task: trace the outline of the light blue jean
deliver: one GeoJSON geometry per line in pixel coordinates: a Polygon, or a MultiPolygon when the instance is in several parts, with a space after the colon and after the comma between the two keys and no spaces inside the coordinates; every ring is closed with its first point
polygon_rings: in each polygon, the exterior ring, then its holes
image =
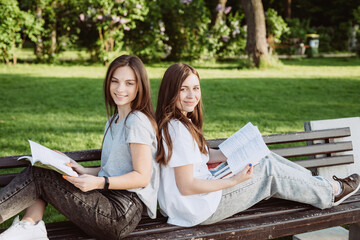
{"type": "Polygon", "coordinates": [[[316,176],[312,176],[310,171],[272,152],[261,160],[259,165],[255,166],[252,178],[233,187],[223,190],[222,197],[216,212],[201,224],[212,224],[249,208],[262,200],[272,197],[284,199],[309,204],[321,209],[329,208],[333,206],[334,196],[333,188],[330,182],[324,178],[316,176]]]}

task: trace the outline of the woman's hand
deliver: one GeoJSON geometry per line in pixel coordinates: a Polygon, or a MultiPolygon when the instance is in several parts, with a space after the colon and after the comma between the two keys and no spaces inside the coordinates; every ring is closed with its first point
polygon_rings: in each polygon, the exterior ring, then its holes
{"type": "Polygon", "coordinates": [[[234,176],[230,178],[235,181],[236,184],[238,184],[252,178],[253,174],[253,170],[254,166],[252,164],[248,164],[242,171],[234,175],[234,176]]]}
{"type": "Polygon", "coordinates": [[[70,163],[66,163],[66,165],[71,167],[72,169],[80,175],[88,173],[86,168],[85,168],[74,160],[69,157],[65,154],[57,150],[52,150],[60,154],[69,158],[70,159],[70,163]]]}
{"type": "Polygon", "coordinates": [[[105,183],[105,179],[102,177],[92,176],[94,175],[83,174],[78,177],[74,177],[68,176],[63,175],[63,178],[74,185],[76,187],[80,189],[81,191],[86,192],[97,189],[103,189],[105,183]]]}
{"type": "Polygon", "coordinates": [[[66,165],[70,166],[72,169],[80,175],[87,174],[87,169],[72,159],[70,159],[70,163],[66,163],[66,165]]]}

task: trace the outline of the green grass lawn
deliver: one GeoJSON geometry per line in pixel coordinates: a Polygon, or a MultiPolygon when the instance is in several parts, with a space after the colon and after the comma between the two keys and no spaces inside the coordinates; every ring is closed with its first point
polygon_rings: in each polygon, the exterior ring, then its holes
{"type": "MultiPolygon", "coordinates": [[[[205,114],[204,129],[206,138],[221,138],[229,136],[249,121],[258,126],[262,134],[302,131],[304,121],[360,116],[360,58],[317,58],[307,59],[283,60],[284,67],[280,69],[252,70],[238,70],[236,62],[224,63],[197,63],[193,64],[200,73],[205,114]]],[[[101,65],[57,65],[27,64],[23,63],[16,66],[0,65],[0,125],[1,129],[0,148],[0,156],[30,154],[28,139],[38,142],[48,147],[64,151],[100,148],[106,116],[103,99],[102,86],[106,68],[101,65]]],[[[155,106],[158,87],[164,72],[169,63],[146,65],[151,79],[153,101],[155,106]]],[[[63,218],[53,213],[54,209],[46,211],[45,221],[55,221],[63,218]]],[[[0,225],[0,228],[6,227],[8,223],[0,225]]]]}

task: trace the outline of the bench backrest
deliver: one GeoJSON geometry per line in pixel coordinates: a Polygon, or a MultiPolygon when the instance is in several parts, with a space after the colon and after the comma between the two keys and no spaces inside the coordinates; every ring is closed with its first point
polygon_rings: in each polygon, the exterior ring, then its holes
{"type": "MultiPolygon", "coordinates": [[[[353,163],[354,161],[353,155],[336,155],[334,154],[352,150],[352,145],[351,141],[347,141],[334,143],[332,139],[350,136],[350,128],[337,128],[339,129],[320,130],[316,131],[289,133],[269,135],[262,136],[265,142],[273,152],[290,159],[295,158],[296,162],[302,166],[308,168],[312,168],[336,165],[353,163]],[[324,143],[316,144],[308,144],[315,140],[324,140],[324,143]],[[315,158],[318,154],[322,154],[323,156],[315,158]]],[[[26,167],[25,163],[17,161],[17,158],[22,155],[14,156],[0,157],[0,187],[2,187],[9,183],[16,173],[7,173],[6,169],[14,169],[26,167]]],[[[65,152],[71,158],[79,162],[99,160],[101,157],[101,149],[96,149],[94,150],[89,150],[65,152]]],[[[219,144],[226,139],[214,139],[212,140],[208,140],[208,143],[211,148],[217,148],[219,144]]]]}

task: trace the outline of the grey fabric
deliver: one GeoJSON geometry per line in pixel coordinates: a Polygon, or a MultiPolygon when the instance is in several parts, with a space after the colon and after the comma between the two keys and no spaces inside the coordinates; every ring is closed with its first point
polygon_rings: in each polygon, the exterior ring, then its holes
{"type": "Polygon", "coordinates": [[[333,207],[334,195],[333,188],[330,182],[324,178],[312,176],[310,171],[274,153],[271,153],[261,160],[259,165],[255,166],[252,178],[233,187],[223,190],[222,198],[216,211],[205,221],[200,224],[211,224],[231,216],[239,212],[246,210],[260,201],[272,197],[295,201],[312,205],[321,209],[333,207]]]}
{"type": "MultiPolygon", "coordinates": [[[[156,133],[150,121],[145,114],[138,111],[135,111],[126,118],[117,123],[114,122],[108,131],[105,137],[102,150],[101,163],[101,169],[97,176],[118,176],[133,171],[131,152],[129,145],[129,143],[138,143],[148,145],[151,147],[152,155],[152,173],[150,183],[145,188],[129,189],[127,191],[136,192],[139,197],[147,207],[148,211],[148,215],[152,218],[156,218],[157,198],[157,194],[159,186],[159,166],[155,159],[157,144],[156,133]]],[[[109,122],[107,122],[105,129],[106,132],[109,122]]]]}

